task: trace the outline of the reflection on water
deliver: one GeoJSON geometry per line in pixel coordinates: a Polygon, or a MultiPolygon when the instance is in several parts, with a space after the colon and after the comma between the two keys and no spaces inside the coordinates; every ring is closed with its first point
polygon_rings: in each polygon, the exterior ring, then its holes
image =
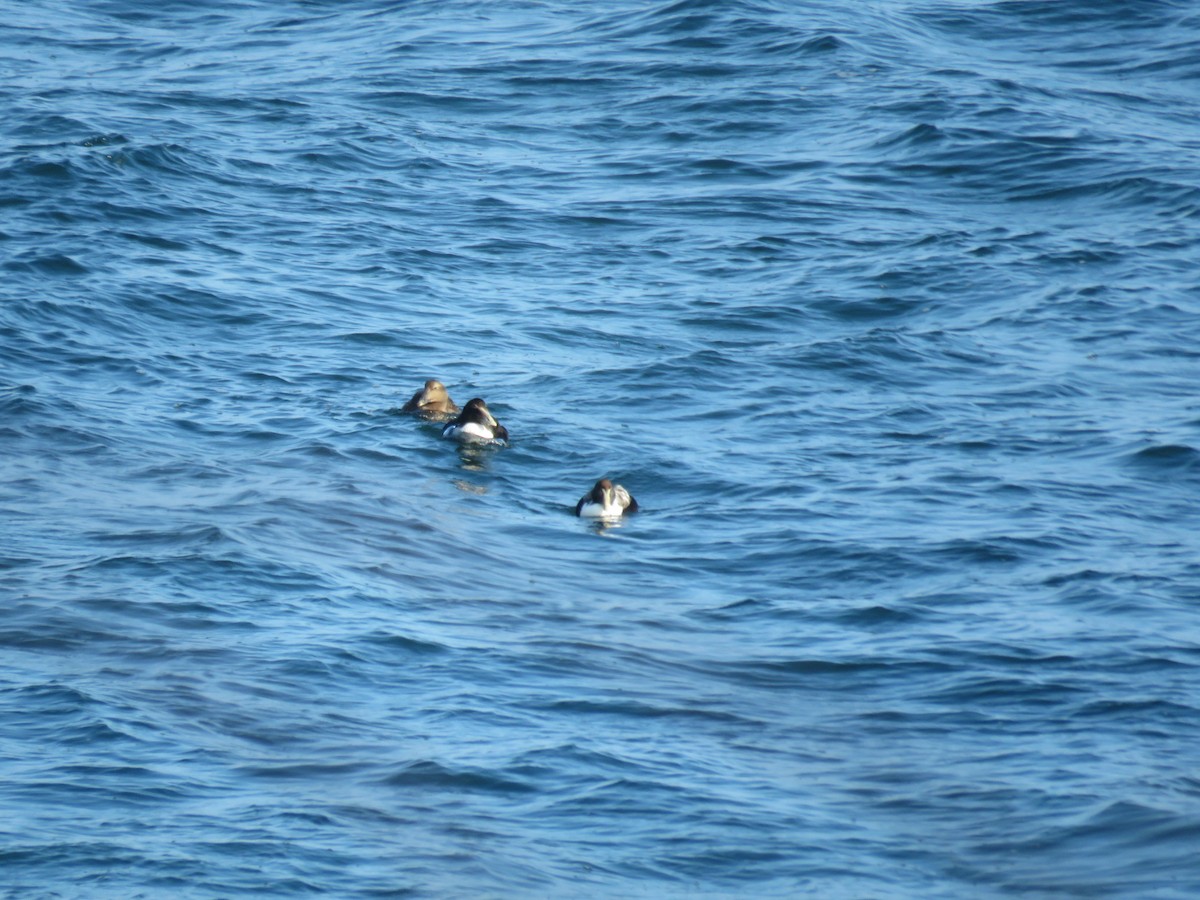
{"type": "Polygon", "coordinates": [[[1200,21],[1183,3],[862,3],[715,2],[452,4],[413,0],[392,16],[379,4],[152,4],[7,3],[0,27],[7,102],[0,124],[5,263],[0,285],[0,804],[10,821],[3,883],[16,896],[135,896],[186,883],[197,896],[316,894],[855,897],[1200,896],[1195,748],[1200,741],[1200,657],[1196,652],[1198,422],[1194,358],[1200,174],[1191,129],[1200,21]],[[512,420],[514,444],[461,444],[441,437],[450,414],[399,414],[430,377],[459,402],[483,392],[512,420]],[[620,474],[653,512],[577,521],[576,502],[602,473],[620,474]]]}
{"type": "Polygon", "coordinates": [[[611,533],[626,526],[629,520],[626,516],[606,516],[604,517],[584,517],[583,520],[587,522],[588,528],[594,533],[600,536],[612,536],[611,533]]]}
{"type": "Polygon", "coordinates": [[[490,465],[492,454],[505,445],[498,443],[467,443],[457,445],[458,454],[462,468],[469,471],[483,471],[490,465]]]}

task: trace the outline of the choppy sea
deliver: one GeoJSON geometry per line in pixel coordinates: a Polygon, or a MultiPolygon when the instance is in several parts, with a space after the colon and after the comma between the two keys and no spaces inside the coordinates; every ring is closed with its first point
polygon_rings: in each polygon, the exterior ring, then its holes
{"type": "Polygon", "coordinates": [[[449,897],[1194,898],[1200,890],[1200,7],[1183,0],[739,0],[238,2],[3,0],[0,28],[0,894],[12,898],[449,897]],[[461,448],[399,409],[427,378],[440,378],[458,402],[482,396],[513,437],[509,447],[461,448]],[[642,510],[616,524],[576,519],[574,502],[604,475],[630,488],[642,510]]]}

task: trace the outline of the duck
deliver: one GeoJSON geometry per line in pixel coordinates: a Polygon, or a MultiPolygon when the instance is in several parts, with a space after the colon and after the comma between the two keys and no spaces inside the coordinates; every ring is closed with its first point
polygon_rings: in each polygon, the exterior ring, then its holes
{"type": "Polygon", "coordinates": [[[460,411],[458,406],[452,401],[444,385],[439,381],[431,379],[425,382],[422,390],[417,391],[407,403],[401,408],[401,412],[412,413],[429,417],[441,414],[454,414],[460,411]]]}
{"type": "Polygon", "coordinates": [[[638,511],[638,504],[625,487],[613,484],[611,480],[604,478],[596,482],[591,491],[580,499],[575,508],[576,515],[580,517],[596,517],[611,518],[638,511]]]}
{"type": "Polygon", "coordinates": [[[507,429],[497,421],[488,408],[484,400],[480,398],[473,398],[467,403],[458,416],[444,427],[442,433],[443,437],[463,442],[480,443],[508,441],[509,437],[507,429]]]}

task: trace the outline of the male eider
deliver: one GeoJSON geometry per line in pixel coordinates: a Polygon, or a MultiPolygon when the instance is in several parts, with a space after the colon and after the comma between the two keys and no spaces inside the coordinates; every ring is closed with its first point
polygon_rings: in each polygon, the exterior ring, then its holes
{"type": "Polygon", "coordinates": [[[465,442],[479,442],[507,441],[509,436],[506,428],[496,420],[482,399],[473,397],[466,405],[458,416],[444,427],[442,433],[443,437],[465,442]]]}
{"type": "Polygon", "coordinates": [[[623,486],[614,484],[606,478],[598,481],[589,493],[580,499],[575,508],[576,515],[582,517],[618,517],[626,513],[636,512],[638,508],[637,502],[623,486]]]}
{"type": "Polygon", "coordinates": [[[450,398],[443,384],[439,381],[431,379],[426,381],[422,390],[416,392],[408,402],[402,407],[401,412],[429,416],[458,413],[460,409],[450,398]]]}

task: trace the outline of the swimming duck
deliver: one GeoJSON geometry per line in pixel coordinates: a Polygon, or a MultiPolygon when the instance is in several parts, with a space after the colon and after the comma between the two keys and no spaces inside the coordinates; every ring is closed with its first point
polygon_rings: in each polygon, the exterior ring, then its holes
{"type": "Polygon", "coordinates": [[[465,442],[507,441],[509,437],[507,429],[494,418],[483,399],[473,398],[465,406],[460,414],[443,428],[443,437],[465,442]]]}
{"type": "Polygon", "coordinates": [[[402,407],[401,411],[415,413],[421,415],[452,414],[459,412],[459,408],[450,398],[443,384],[439,381],[431,379],[426,381],[422,390],[416,392],[408,402],[402,407]]]}
{"type": "Polygon", "coordinates": [[[575,508],[576,515],[582,517],[618,517],[625,513],[632,513],[638,510],[638,503],[623,486],[614,484],[606,478],[598,481],[589,493],[580,499],[575,508]]]}

